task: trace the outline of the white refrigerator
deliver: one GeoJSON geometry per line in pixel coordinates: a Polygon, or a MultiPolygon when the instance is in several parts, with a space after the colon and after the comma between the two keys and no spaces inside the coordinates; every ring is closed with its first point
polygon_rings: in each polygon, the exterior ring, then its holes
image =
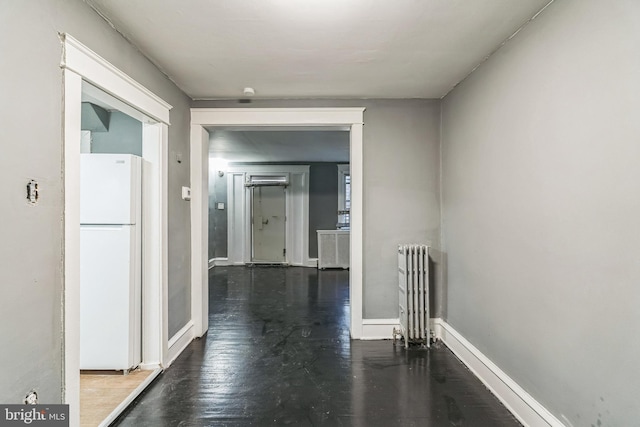
{"type": "Polygon", "coordinates": [[[81,154],[81,202],[80,219],[81,227],[80,288],[80,370],[130,370],[141,363],[141,275],[142,250],[141,239],[141,195],[142,189],[141,176],[142,162],[140,157],[127,154],[81,154]]]}

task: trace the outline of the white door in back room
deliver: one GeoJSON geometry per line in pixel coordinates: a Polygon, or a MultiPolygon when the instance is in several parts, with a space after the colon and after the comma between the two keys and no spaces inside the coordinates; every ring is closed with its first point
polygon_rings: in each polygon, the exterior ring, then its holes
{"type": "Polygon", "coordinates": [[[257,186],[252,188],[252,262],[261,263],[286,263],[286,248],[285,222],[286,202],[285,187],[281,186],[257,186]]]}

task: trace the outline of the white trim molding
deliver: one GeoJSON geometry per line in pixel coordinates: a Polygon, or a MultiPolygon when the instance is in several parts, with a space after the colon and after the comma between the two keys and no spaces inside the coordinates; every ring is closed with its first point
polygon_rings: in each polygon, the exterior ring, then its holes
{"type": "Polygon", "coordinates": [[[133,106],[158,121],[170,124],[169,113],[172,106],[166,102],[84,45],[68,34],[62,34],[64,51],[61,66],[82,76],[83,80],[98,86],[120,99],[124,99],[126,103],[133,106]],[[105,81],[111,82],[108,89],[101,84],[105,81]]]}
{"type": "Polygon", "coordinates": [[[143,139],[142,156],[144,160],[145,173],[143,175],[143,205],[142,209],[143,221],[143,292],[142,359],[144,363],[161,365],[167,354],[168,328],[168,200],[166,196],[168,187],[168,125],[164,123],[143,123],[143,139]]]}
{"type": "Polygon", "coordinates": [[[230,266],[237,265],[230,261],[228,257],[217,257],[209,260],[209,268],[220,266],[230,266]]]}
{"type": "MultiPolygon", "coordinates": [[[[333,129],[338,128],[350,131],[350,161],[352,181],[350,259],[350,334],[353,339],[361,339],[363,335],[363,142],[363,124],[364,108],[192,108],[191,113],[191,163],[192,213],[191,220],[192,244],[191,249],[192,259],[204,259],[204,263],[192,262],[192,303],[196,333],[205,333],[207,318],[203,315],[208,312],[207,281],[206,267],[208,259],[207,252],[208,248],[207,217],[199,213],[193,214],[208,198],[208,192],[192,190],[206,188],[208,181],[207,128],[240,126],[247,127],[317,127],[333,129]],[[203,198],[200,203],[196,198],[203,198]]],[[[230,242],[234,230],[229,226],[230,242]]],[[[231,247],[229,245],[229,259],[233,258],[231,247]]],[[[229,203],[229,211],[236,208],[229,203]]],[[[237,210],[242,210],[240,204],[237,210]]]]}
{"type": "Polygon", "coordinates": [[[565,427],[565,425],[553,415],[549,411],[472,344],[450,325],[440,318],[432,319],[436,337],[440,339],[483,383],[508,409],[523,425],[534,427],[565,427]]]}
{"type": "Polygon", "coordinates": [[[347,127],[356,124],[363,124],[363,116],[364,108],[358,107],[354,108],[191,108],[191,123],[206,126],[246,126],[250,127],[259,126],[310,126],[340,128],[347,127]]]}
{"type": "Polygon", "coordinates": [[[378,340],[393,339],[393,330],[399,326],[399,318],[394,318],[392,319],[363,319],[362,322],[363,323],[361,340],[378,340]]]}
{"type": "Polygon", "coordinates": [[[79,406],[80,402],[80,264],[80,152],[77,148],[80,142],[81,114],[82,80],[81,76],[69,70],[64,70],[64,165],[65,170],[64,179],[64,292],[64,370],[63,403],[69,404],[70,426],[80,426],[79,406]]]}
{"type": "Polygon", "coordinates": [[[364,241],[363,231],[364,227],[363,213],[364,209],[363,197],[364,191],[364,176],[363,167],[364,163],[363,126],[362,120],[364,109],[360,109],[360,122],[353,122],[350,131],[350,152],[351,186],[350,233],[350,266],[349,275],[350,285],[351,331],[351,338],[360,339],[363,334],[363,287],[364,265],[363,261],[364,241]]]}
{"type": "Polygon", "coordinates": [[[191,342],[195,338],[194,329],[194,321],[189,321],[186,325],[171,338],[168,343],[168,358],[167,362],[164,367],[169,367],[182,352],[191,342]]]}
{"type": "Polygon", "coordinates": [[[191,198],[190,204],[191,234],[191,314],[194,325],[194,332],[197,337],[203,336],[208,329],[208,297],[209,291],[208,276],[209,190],[208,184],[209,176],[209,160],[208,156],[209,134],[202,126],[196,126],[192,125],[190,135],[190,156],[191,198]],[[195,228],[193,224],[199,225],[195,228]]]}

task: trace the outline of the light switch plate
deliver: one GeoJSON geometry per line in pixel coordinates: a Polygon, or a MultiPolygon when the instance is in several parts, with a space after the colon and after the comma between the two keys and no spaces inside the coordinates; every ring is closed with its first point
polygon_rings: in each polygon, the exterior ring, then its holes
{"type": "Polygon", "coordinates": [[[218,202],[217,205],[217,210],[224,210],[225,208],[225,203],[223,202],[218,202]]]}
{"type": "Polygon", "coordinates": [[[191,189],[188,187],[183,186],[182,189],[182,199],[187,201],[191,200],[191,189]]]}

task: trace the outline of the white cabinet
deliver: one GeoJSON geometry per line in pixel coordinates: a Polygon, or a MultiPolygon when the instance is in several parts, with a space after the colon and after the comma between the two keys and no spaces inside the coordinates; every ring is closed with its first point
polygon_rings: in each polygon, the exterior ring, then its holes
{"type": "Polygon", "coordinates": [[[335,268],[349,269],[350,261],[350,232],[347,230],[317,230],[318,238],[318,269],[335,268]]]}

